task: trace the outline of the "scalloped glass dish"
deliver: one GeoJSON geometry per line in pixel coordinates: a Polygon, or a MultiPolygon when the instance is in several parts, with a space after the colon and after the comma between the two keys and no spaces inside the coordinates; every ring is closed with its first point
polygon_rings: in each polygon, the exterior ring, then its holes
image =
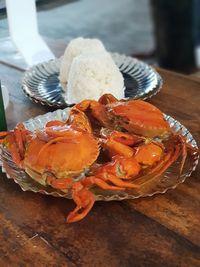
{"type": "MultiPolygon", "coordinates": [[[[155,178],[155,177],[148,180],[144,180],[141,178],[136,179],[133,183],[140,184],[140,189],[128,189],[124,191],[117,191],[103,190],[96,187],[92,189],[95,194],[97,200],[101,200],[106,201],[115,200],[132,199],[142,197],[151,196],[155,194],[161,193],[165,193],[169,189],[173,189],[179,184],[184,182],[187,177],[191,175],[192,171],[194,171],[198,163],[198,159],[199,157],[197,152],[188,153],[188,155],[181,175],[179,175],[180,159],[178,160],[160,176],[155,178]]],[[[56,190],[49,186],[43,186],[34,181],[25,171],[16,166],[6,148],[2,146],[1,151],[1,159],[2,171],[6,173],[7,177],[13,179],[20,186],[23,191],[30,191],[37,192],[58,197],[72,198],[71,197],[70,191],[66,193],[56,190]]],[[[62,110],[58,110],[30,119],[23,124],[31,131],[38,128],[42,128],[48,120],[60,120],[65,121],[68,117],[69,112],[69,108],[62,110]]],[[[188,130],[176,120],[169,116],[165,115],[165,117],[171,128],[176,132],[178,132],[185,137],[188,143],[197,148],[197,144],[188,130]]]]}
{"type": "MultiPolygon", "coordinates": [[[[37,103],[44,105],[55,107],[67,107],[72,105],[72,103],[66,103],[64,93],[58,79],[61,61],[61,58],[37,64],[26,71],[22,80],[22,88],[24,92],[29,98],[37,103]]],[[[124,90],[124,98],[140,99],[144,100],[151,97],[159,92],[162,86],[162,79],[158,73],[149,65],[135,58],[123,55],[116,53],[112,53],[111,55],[122,74],[124,78],[125,87],[124,90]]]]}

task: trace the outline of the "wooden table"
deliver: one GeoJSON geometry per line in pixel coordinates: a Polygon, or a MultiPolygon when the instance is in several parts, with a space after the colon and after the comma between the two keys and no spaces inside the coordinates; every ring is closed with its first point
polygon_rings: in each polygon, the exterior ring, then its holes
{"type": "MultiPolygon", "coordinates": [[[[98,202],[86,218],[80,222],[72,224],[65,224],[65,215],[75,206],[71,200],[47,196],[30,192],[23,192],[17,184],[7,179],[5,174],[0,174],[0,266],[70,266],[135,267],[145,266],[194,267],[200,266],[200,170],[199,165],[196,171],[184,183],[162,195],[119,202],[115,201],[109,202],[98,202]]],[[[158,69],[164,80],[164,86],[160,93],[149,101],[158,106],[164,112],[174,117],[186,126],[200,145],[200,82],[191,78],[171,72],[158,69]]],[[[24,121],[39,114],[43,114],[51,109],[34,103],[24,96],[20,88],[20,82],[23,72],[2,64],[0,66],[2,82],[6,85],[9,90],[11,102],[6,114],[9,128],[13,128],[18,121],[24,121]]]]}

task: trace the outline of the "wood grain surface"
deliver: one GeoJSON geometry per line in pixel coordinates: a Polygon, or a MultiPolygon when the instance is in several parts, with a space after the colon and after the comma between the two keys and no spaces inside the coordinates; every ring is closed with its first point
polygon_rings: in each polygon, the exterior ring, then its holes
{"type": "MultiPolygon", "coordinates": [[[[17,184],[6,178],[5,174],[0,174],[0,266],[91,266],[116,267],[120,266],[135,267],[145,266],[164,267],[196,267],[200,266],[200,170],[199,166],[186,181],[175,189],[156,196],[134,200],[105,202],[98,202],[87,217],[83,221],[69,225],[65,223],[65,216],[74,206],[73,202],[69,200],[47,196],[30,192],[23,192],[17,184]]],[[[159,69],[158,70],[164,81],[163,88],[160,93],[149,100],[164,112],[177,119],[187,127],[200,145],[200,82],[186,76],[159,69]]],[[[25,96],[20,88],[20,83],[23,73],[18,70],[0,64],[1,82],[6,85],[10,94],[10,104],[6,113],[9,129],[13,128],[18,121],[23,121],[35,116],[53,110],[32,102],[25,96]]]]}

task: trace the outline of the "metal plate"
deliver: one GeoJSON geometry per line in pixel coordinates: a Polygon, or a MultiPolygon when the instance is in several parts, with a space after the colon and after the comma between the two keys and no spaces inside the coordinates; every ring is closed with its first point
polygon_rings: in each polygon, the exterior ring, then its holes
{"type": "MultiPolygon", "coordinates": [[[[140,189],[127,189],[124,191],[117,191],[103,190],[98,188],[94,188],[93,191],[95,195],[96,200],[101,200],[106,201],[115,200],[132,199],[142,197],[151,196],[155,194],[161,193],[165,193],[169,189],[175,188],[178,184],[183,183],[188,176],[194,171],[198,163],[198,153],[193,151],[194,152],[188,153],[182,174],[179,175],[181,160],[179,159],[159,177],[149,179],[145,181],[139,178],[133,182],[140,184],[140,189]]],[[[2,147],[1,155],[2,165],[2,171],[5,172],[8,178],[12,178],[17,184],[19,184],[23,191],[32,191],[54,196],[59,197],[71,198],[70,191],[66,193],[56,190],[49,186],[45,187],[36,182],[27,174],[14,163],[10,155],[6,149],[2,147]]],[[[24,123],[27,129],[34,131],[35,129],[42,128],[48,121],[53,120],[58,120],[65,121],[68,117],[70,108],[67,108],[63,110],[57,110],[53,112],[48,113],[29,120],[24,123]]],[[[186,138],[187,142],[193,146],[193,147],[197,147],[197,144],[188,130],[176,120],[169,116],[165,115],[167,121],[174,132],[178,132],[186,138]]]]}
{"type": "MultiPolygon", "coordinates": [[[[60,67],[61,59],[50,60],[50,61],[38,64],[26,71],[22,80],[22,88],[24,92],[28,97],[36,102],[41,104],[58,108],[59,107],[67,107],[72,105],[70,103],[66,103],[64,97],[64,93],[58,79],[59,71],[60,67]]],[[[123,75],[125,83],[124,98],[143,99],[143,100],[149,98],[158,93],[162,86],[162,80],[159,74],[150,66],[145,63],[134,58],[123,55],[116,53],[111,53],[113,59],[123,75]]]]}

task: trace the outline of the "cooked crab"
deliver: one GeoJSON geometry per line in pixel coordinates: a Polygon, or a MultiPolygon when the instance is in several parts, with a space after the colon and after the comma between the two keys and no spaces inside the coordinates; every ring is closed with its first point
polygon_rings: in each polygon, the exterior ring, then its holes
{"type": "Polygon", "coordinates": [[[84,112],[91,118],[95,118],[101,126],[108,128],[119,130],[127,131],[131,133],[137,134],[152,138],[158,136],[164,136],[170,133],[170,128],[168,124],[165,120],[162,112],[157,108],[151,104],[141,100],[119,101],[113,96],[109,94],[105,94],[100,98],[98,102],[93,100],[85,100],[75,105],[75,108],[80,110],[84,112]]]}
{"type": "Polygon", "coordinates": [[[134,183],[136,178],[150,179],[161,174],[174,162],[181,156],[182,160],[180,171],[182,170],[187,153],[187,149],[192,148],[187,145],[185,140],[181,135],[173,133],[160,110],[152,105],[140,100],[119,101],[111,95],[104,95],[98,101],[85,100],[71,108],[69,119],[65,122],[57,121],[50,121],[42,129],[38,129],[33,132],[28,131],[23,124],[18,124],[14,131],[0,133],[1,139],[1,143],[8,148],[16,164],[23,169],[35,180],[44,186],[50,186],[59,190],[70,192],[72,197],[76,204],[76,208],[67,216],[67,222],[74,222],[80,220],[86,216],[91,209],[95,201],[95,195],[92,187],[98,187],[104,190],[134,190],[140,186],[134,183]],[[107,155],[107,159],[102,162],[98,162],[99,156],[102,152],[107,155]]]}

